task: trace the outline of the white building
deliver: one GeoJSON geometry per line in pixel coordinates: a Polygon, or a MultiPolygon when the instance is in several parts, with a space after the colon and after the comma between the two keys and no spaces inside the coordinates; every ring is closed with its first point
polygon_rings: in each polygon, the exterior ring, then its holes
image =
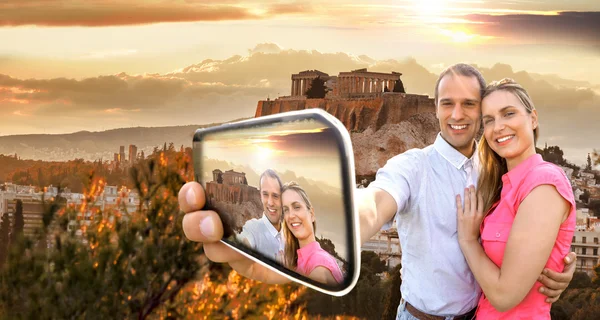
{"type": "Polygon", "coordinates": [[[385,261],[386,264],[390,270],[401,263],[401,248],[398,236],[397,230],[395,227],[391,229],[379,232],[362,245],[361,250],[366,251],[372,251],[378,254],[381,260],[385,261]]]}
{"type": "Polygon", "coordinates": [[[594,272],[593,268],[600,263],[600,257],[599,253],[600,245],[600,232],[582,231],[576,231],[574,235],[571,247],[571,251],[574,251],[577,255],[576,270],[578,271],[587,272],[590,277],[594,277],[594,272]]]}

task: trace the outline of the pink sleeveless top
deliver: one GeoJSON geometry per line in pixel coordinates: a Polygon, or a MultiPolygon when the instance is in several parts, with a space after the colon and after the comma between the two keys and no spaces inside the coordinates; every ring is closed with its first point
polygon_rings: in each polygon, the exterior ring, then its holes
{"type": "Polygon", "coordinates": [[[297,250],[298,255],[297,268],[298,273],[308,276],[316,267],[321,266],[327,268],[332,274],[337,283],[343,283],[343,274],[335,258],[326,251],[322,249],[317,241],[315,241],[297,250]]]}
{"type": "MultiPolygon", "coordinates": [[[[555,271],[562,272],[564,267],[563,259],[569,252],[576,224],[576,207],[571,186],[563,170],[553,164],[544,161],[539,154],[534,154],[502,177],[503,186],[500,200],[492,207],[492,211],[484,220],[481,231],[482,246],[487,255],[497,266],[501,267],[505,250],[511,227],[518,209],[519,205],[534,188],[541,185],[553,185],[564,199],[570,203],[571,207],[568,218],[561,224],[555,243],[545,267],[555,271]]],[[[498,312],[486,298],[484,293],[480,298],[476,317],[480,319],[550,319],[551,304],[545,302],[546,297],[538,291],[542,284],[538,280],[521,303],[507,312],[498,312]]],[[[540,218],[543,218],[543,212],[540,212],[540,218]]]]}

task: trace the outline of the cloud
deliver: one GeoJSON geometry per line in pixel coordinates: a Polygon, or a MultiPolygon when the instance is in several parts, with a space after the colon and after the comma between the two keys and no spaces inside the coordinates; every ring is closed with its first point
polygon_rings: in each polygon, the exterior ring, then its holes
{"type": "Polygon", "coordinates": [[[0,26],[16,26],[27,25],[50,26],[82,26],[91,27],[125,25],[135,25],[166,22],[219,21],[228,20],[249,20],[262,18],[247,8],[233,4],[209,4],[191,1],[127,1],[109,2],[76,0],[72,1],[60,0],[31,1],[9,0],[0,4],[0,26]]]}
{"type": "MultiPolygon", "coordinates": [[[[254,116],[257,101],[290,94],[290,75],[304,70],[317,69],[334,76],[340,72],[363,68],[380,72],[400,71],[407,92],[432,95],[439,70],[428,69],[414,59],[396,60],[378,60],[365,56],[356,56],[345,53],[324,53],[312,50],[283,49],[272,43],[258,44],[247,56],[235,56],[222,60],[209,59],[169,73],[159,74],[131,75],[125,73],[79,79],[56,78],[52,79],[20,79],[0,74],[0,100],[4,106],[0,110],[0,134],[35,133],[44,128],[49,132],[61,132],[135,126],[156,126],[213,123],[254,116]]],[[[547,75],[515,70],[510,65],[498,63],[490,67],[478,66],[488,82],[510,76],[524,86],[531,95],[540,115],[541,133],[540,144],[546,142],[575,150],[599,148],[591,137],[597,136],[597,124],[600,119],[600,88],[587,82],[564,79],[557,75],[547,75]]]]}
{"type": "Polygon", "coordinates": [[[565,11],[552,15],[530,14],[517,14],[497,15],[477,14],[467,15],[463,17],[476,24],[468,24],[468,29],[478,34],[482,34],[499,38],[506,39],[512,42],[544,43],[559,44],[571,44],[592,45],[600,49],[600,16],[600,12],[573,12],[565,11]]]}
{"type": "Polygon", "coordinates": [[[262,43],[257,45],[252,49],[248,50],[251,55],[255,53],[265,53],[269,54],[274,53],[279,53],[283,50],[282,49],[279,45],[272,43],[262,43]]]}
{"type": "Polygon", "coordinates": [[[286,14],[291,14],[310,13],[315,12],[311,5],[306,3],[306,1],[299,1],[294,3],[283,3],[275,4],[271,5],[268,11],[271,14],[277,15],[286,14]]]}

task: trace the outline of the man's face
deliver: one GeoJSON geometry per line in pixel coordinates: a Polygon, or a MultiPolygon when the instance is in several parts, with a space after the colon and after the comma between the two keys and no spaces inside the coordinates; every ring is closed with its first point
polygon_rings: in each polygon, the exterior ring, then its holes
{"type": "Polygon", "coordinates": [[[262,179],[260,189],[263,208],[265,214],[271,223],[279,230],[280,226],[281,214],[281,187],[278,180],[271,177],[265,175],[262,179]]]}
{"type": "Polygon", "coordinates": [[[439,84],[438,91],[438,102],[436,110],[436,117],[438,118],[442,137],[451,145],[465,156],[470,157],[473,151],[473,141],[480,128],[480,120],[481,104],[480,87],[476,78],[449,74],[443,77],[439,84]]]}

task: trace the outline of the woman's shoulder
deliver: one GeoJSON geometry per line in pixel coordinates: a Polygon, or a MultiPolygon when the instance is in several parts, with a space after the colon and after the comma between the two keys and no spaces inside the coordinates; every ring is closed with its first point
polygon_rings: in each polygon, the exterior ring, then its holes
{"type": "Polygon", "coordinates": [[[558,166],[554,164],[549,162],[543,161],[532,168],[526,176],[524,180],[525,183],[544,184],[553,184],[557,186],[568,184],[570,188],[570,183],[566,174],[564,170],[558,166]]]}

